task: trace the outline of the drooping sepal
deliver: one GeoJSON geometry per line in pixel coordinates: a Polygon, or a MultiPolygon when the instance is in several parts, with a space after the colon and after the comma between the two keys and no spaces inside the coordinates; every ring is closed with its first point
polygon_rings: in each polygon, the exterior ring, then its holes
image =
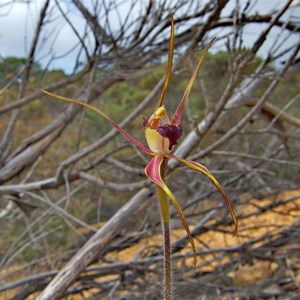
{"type": "Polygon", "coordinates": [[[233,236],[236,236],[238,229],[238,220],[228,197],[224,190],[216,179],[210,172],[206,167],[196,162],[181,158],[171,154],[168,154],[167,157],[176,159],[177,160],[183,163],[189,167],[190,168],[203,174],[209,178],[216,187],[223,197],[225,203],[234,223],[235,227],[234,231],[233,232],[233,236]]]}
{"type": "Polygon", "coordinates": [[[175,207],[188,236],[192,247],[194,258],[194,264],[196,267],[197,261],[197,256],[196,249],[193,238],[190,231],[185,217],[181,207],[179,203],[173,194],[169,189],[165,183],[162,178],[161,171],[161,166],[165,158],[162,156],[154,156],[151,160],[147,165],[145,169],[146,176],[164,191],[172,202],[175,207]]]}

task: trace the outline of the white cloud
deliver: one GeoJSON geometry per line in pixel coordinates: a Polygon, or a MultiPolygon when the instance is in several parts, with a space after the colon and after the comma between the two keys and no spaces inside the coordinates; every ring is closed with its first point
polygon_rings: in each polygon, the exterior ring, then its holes
{"type": "Polygon", "coordinates": [[[27,12],[26,5],[19,3],[14,3],[10,9],[7,14],[0,17],[0,54],[3,56],[24,56],[26,50],[25,39],[26,35],[28,40],[32,38],[32,31],[26,29],[28,22],[27,12]]]}

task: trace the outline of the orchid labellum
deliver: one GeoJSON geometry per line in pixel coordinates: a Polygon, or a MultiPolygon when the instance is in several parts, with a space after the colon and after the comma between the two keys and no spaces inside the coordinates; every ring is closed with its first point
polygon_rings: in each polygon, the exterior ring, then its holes
{"type": "Polygon", "coordinates": [[[143,119],[143,126],[148,147],[143,145],[127,133],[105,114],[98,109],[86,103],[61,96],[46,91],[42,91],[49,95],[65,101],[80,105],[95,111],[103,117],[117,130],[127,139],[144,152],[152,156],[152,158],[145,168],[145,172],[147,176],[157,187],[157,192],[161,213],[163,227],[168,233],[170,213],[169,212],[169,198],[175,207],[189,238],[192,247],[195,266],[197,262],[196,248],[184,214],[179,203],[166,184],[165,176],[165,172],[168,163],[168,159],[172,158],[184,164],[188,167],[207,176],[216,187],[223,197],[226,205],[235,225],[234,236],[237,232],[238,224],[235,213],[226,194],[218,182],[206,167],[196,162],[181,158],[176,156],[172,153],[178,141],[182,134],[182,128],[180,123],[183,110],[193,84],[199,71],[201,65],[210,47],[214,40],[212,40],[206,48],[193,74],[185,91],[182,99],[173,115],[169,117],[163,103],[167,88],[169,83],[172,67],[174,44],[174,22],[172,17],[171,24],[171,32],[169,50],[168,62],[163,90],[154,112],[148,120],[143,119]]]}

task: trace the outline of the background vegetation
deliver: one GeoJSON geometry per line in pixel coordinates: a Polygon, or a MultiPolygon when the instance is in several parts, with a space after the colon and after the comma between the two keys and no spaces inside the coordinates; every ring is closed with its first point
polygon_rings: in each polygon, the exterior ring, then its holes
{"type": "Polygon", "coordinates": [[[166,99],[168,111],[175,110],[203,48],[214,35],[218,38],[205,62],[191,94],[183,120],[184,133],[176,152],[179,156],[192,158],[208,166],[229,195],[241,222],[238,238],[231,237],[232,225],[219,194],[203,176],[193,174],[172,162],[168,181],[184,210],[196,240],[200,263],[194,270],[192,263],[192,253],[175,211],[172,219],[175,283],[177,299],[296,299],[300,291],[300,209],[299,169],[300,129],[299,12],[295,1],[281,1],[280,6],[262,11],[257,10],[257,1],[131,1],[73,1],[43,1],[27,58],[3,57],[0,62],[0,222],[1,229],[0,269],[0,299],[7,299],[131,299],[159,299],[162,256],[159,216],[153,186],[145,179],[143,170],[149,158],[127,142],[96,114],[77,106],[65,104],[42,94],[40,88],[87,102],[101,109],[139,140],[143,142],[142,116],[151,114],[161,91],[165,69],[171,16],[175,15],[175,66],[166,99]],[[70,27],[77,40],[76,47],[69,47],[78,53],[72,73],[66,74],[63,70],[51,69],[51,62],[45,67],[36,54],[51,37],[48,30],[58,22],[70,27]],[[247,44],[247,29],[255,23],[254,43],[247,44]],[[83,33],[73,20],[73,14],[79,16],[85,25],[83,33]]]}

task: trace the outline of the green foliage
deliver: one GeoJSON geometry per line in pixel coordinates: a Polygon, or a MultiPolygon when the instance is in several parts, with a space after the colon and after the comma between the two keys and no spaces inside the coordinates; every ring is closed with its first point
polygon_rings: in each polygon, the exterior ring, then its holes
{"type": "Polygon", "coordinates": [[[21,262],[28,261],[35,259],[37,257],[38,257],[43,254],[43,244],[42,246],[39,242],[35,242],[30,245],[30,247],[26,247],[22,252],[18,258],[17,261],[21,262]]]}
{"type": "MultiPolygon", "coordinates": [[[[299,93],[300,82],[300,78],[299,74],[293,74],[288,77],[289,78],[284,78],[276,88],[275,91],[272,96],[272,103],[273,103],[279,106],[278,107],[282,108],[284,103],[285,104],[286,104],[288,99],[292,99],[293,97],[299,93]]],[[[300,108],[300,101],[295,101],[293,105],[293,108],[299,110],[300,108]]]]}
{"type": "Polygon", "coordinates": [[[105,107],[108,108],[109,115],[115,120],[119,122],[124,118],[124,115],[128,114],[131,109],[136,105],[147,95],[147,91],[142,90],[138,87],[134,85],[129,84],[125,82],[122,82],[115,85],[106,92],[104,96],[107,99],[105,107]],[[107,103],[109,103],[109,107],[107,107],[107,103]]]}
{"type": "Polygon", "coordinates": [[[63,219],[63,217],[56,216],[52,216],[44,226],[44,230],[45,232],[49,232],[48,237],[48,241],[58,249],[60,249],[63,251],[70,245],[72,234],[70,233],[70,229],[68,225],[63,219]]]}
{"type": "Polygon", "coordinates": [[[149,68],[145,74],[147,75],[142,77],[144,78],[141,78],[139,83],[139,87],[143,89],[148,90],[152,89],[159,80],[165,75],[166,65],[165,63],[163,64],[150,67],[149,68]]]}
{"type": "MultiPolygon", "coordinates": [[[[25,66],[26,62],[26,59],[12,56],[11,56],[1,59],[0,62],[0,79],[2,80],[7,77],[11,76],[21,70],[21,68],[25,66]]],[[[32,71],[35,73],[43,71],[41,67],[38,62],[34,62],[32,66],[32,71]]]]}
{"type": "Polygon", "coordinates": [[[0,61],[0,72],[1,76],[2,74],[11,72],[15,73],[19,68],[23,67],[26,63],[26,59],[24,58],[10,57],[6,57],[0,61]]]}
{"type": "MultiPolygon", "coordinates": [[[[22,75],[21,71],[25,66],[28,61],[24,58],[15,57],[7,57],[0,60],[0,85],[6,85],[7,82],[13,80],[14,86],[18,86],[22,81],[22,75]],[[20,75],[18,75],[20,71],[20,75]]],[[[64,71],[60,69],[54,70],[43,70],[39,63],[34,62],[31,67],[31,76],[30,81],[27,86],[27,91],[35,90],[37,86],[40,86],[42,80],[44,85],[55,83],[61,80],[66,78],[64,71]]],[[[18,89],[17,87],[12,89],[6,90],[6,98],[10,97],[15,98],[17,94],[18,89]]],[[[0,97],[0,101],[2,100],[0,97]]]]}

